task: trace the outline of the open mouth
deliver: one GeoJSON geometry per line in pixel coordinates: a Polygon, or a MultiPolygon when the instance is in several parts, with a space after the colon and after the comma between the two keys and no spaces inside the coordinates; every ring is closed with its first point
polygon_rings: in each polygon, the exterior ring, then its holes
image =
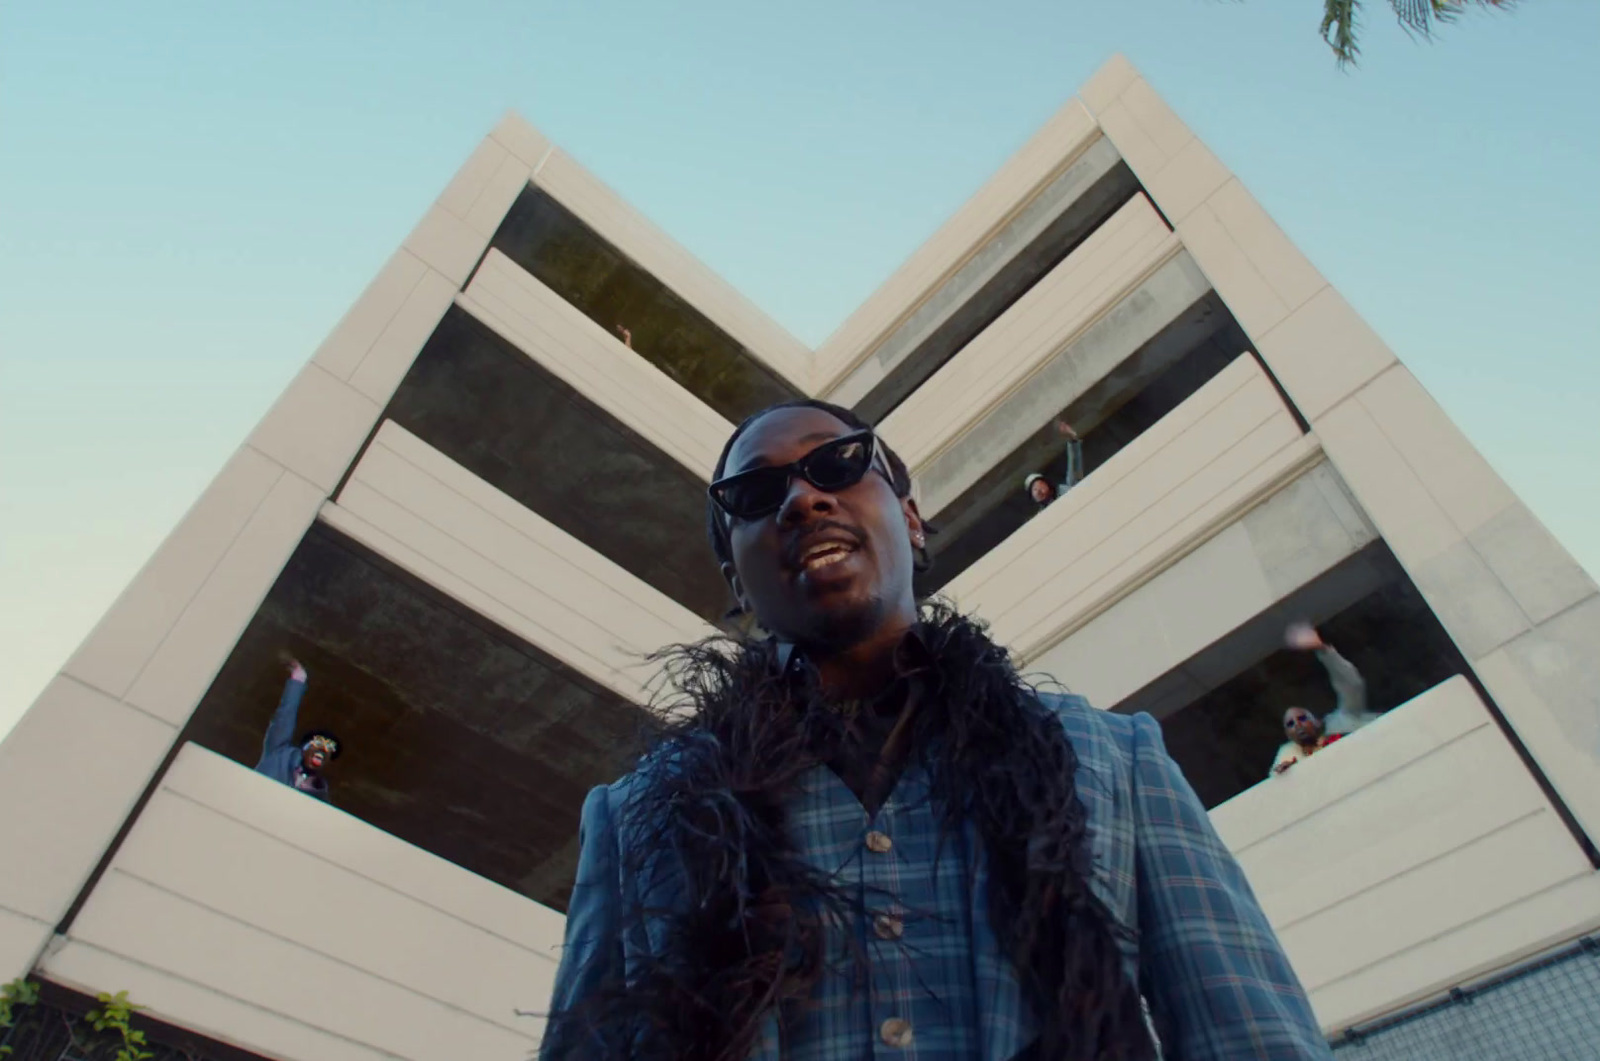
{"type": "Polygon", "coordinates": [[[838,540],[814,543],[800,552],[797,565],[801,572],[814,572],[841,562],[858,549],[853,544],[838,540]]]}

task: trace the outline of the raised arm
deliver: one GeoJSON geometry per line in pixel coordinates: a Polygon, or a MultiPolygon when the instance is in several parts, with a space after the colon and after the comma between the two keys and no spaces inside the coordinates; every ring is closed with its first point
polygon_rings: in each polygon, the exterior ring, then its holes
{"type": "Polygon", "coordinates": [[[1238,864],[1217,835],[1202,804],[1164,748],[1158,724],[1147,715],[1134,716],[1134,801],[1142,978],[1156,1014],[1165,1061],[1233,1061],[1242,1057],[1267,1061],[1332,1060],[1303,989],[1238,864]]]}
{"type": "Polygon", "coordinates": [[[290,676],[284,687],[280,700],[265,735],[263,747],[263,760],[273,751],[293,744],[297,729],[298,713],[307,683],[307,671],[297,662],[292,662],[290,676]]]}
{"type": "Polygon", "coordinates": [[[593,1027],[588,1010],[602,991],[621,987],[624,961],[622,941],[617,836],[611,817],[606,787],[593,788],[583,805],[579,834],[580,850],[579,863],[568,907],[563,953],[553,988],[549,1019],[538,1056],[543,1060],[612,1056],[602,1039],[616,1030],[593,1027]]]}
{"type": "Polygon", "coordinates": [[[1364,724],[1376,716],[1368,712],[1366,684],[1358,669],[1331,646],[1324,644],[1316,652],[1317,657],[1327,671],[1336,696],[1336,708],[1323,722],[1330,732],[1341,732],[1364,724]]]}

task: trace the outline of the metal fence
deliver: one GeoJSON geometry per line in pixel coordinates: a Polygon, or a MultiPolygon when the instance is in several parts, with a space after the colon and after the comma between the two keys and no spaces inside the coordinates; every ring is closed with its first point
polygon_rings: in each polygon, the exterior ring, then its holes
{"type": "Polygon", "coordinates": [[[1510,973],[1451,993],[1448,998],[1408,1013],[1347,1032],[1331,1044],[1341,1061],[1594,1061],[1600,1057],[1600,940],[1588,937],[1573,946],[1510,973]]]}

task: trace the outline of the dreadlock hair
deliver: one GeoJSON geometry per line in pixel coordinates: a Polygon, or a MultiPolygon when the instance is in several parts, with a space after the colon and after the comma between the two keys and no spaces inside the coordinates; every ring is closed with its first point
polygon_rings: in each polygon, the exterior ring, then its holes
{"type": "MultiPolygon", "coordinates": [[[[653,708],[659,725],[656,741],[630,782],[618,831],[622,879],[637,881],[638,899],[624,915],[625,933],[653,921],[659,952],[637,956],[625,979],[618,969],[574,1008],[551,1015],[545,1056],[735,1061],[748,1055],[769,1012],[803,1004],[828,968],[824,929],[863,915],[862,899],[807,864],[785,830],[785,804],[807,770],[827,762],[843,736],[841,720],[825,706],[813,671],[782,675],[773,665],[773,643],[738,635],[720,635],[657,653],[663,668],[653,708]],[[656,885],[666,864],[677,877],[677,902],[663,902],[656,885]]],[[[1016,969],[1039,1028],[1036,1057],[1070,1061],[1147,1061],[1155,1056],[1136,987],[1125,974],[1120,939],[1131,938],[1091,889],[1087,814],[1074,786],[1078,760],[1063,727],[981,625],[940,600],[921,602],[919,632],[933,661],[913,725],[912,753],[928,772],[947,838],[958,838],[969,822],[980,837],[991,876],[989,920],[1016,969]]],[[[723,514],[712,505],[707,530],[719,561],[731,556],[723,514]]],[[[820,408],[856,430],[869,426],[851,412],[823,401],[805,400],[774,406],[820,408]]],[[[904,462],[884,445],[893,491],[904,498],[911,484],[904,462]]],[[[716,463],[720,478],[733,442],[770,408],[741,422],[716,463]]]]}

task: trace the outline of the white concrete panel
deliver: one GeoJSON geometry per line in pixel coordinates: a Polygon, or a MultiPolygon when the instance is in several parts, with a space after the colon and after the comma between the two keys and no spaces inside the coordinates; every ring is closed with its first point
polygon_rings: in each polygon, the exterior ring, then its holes
{"type": "Polygon", "coordinates": [[[62,672],[117,697],[123,695],[283,474],[283,469],[250,447],[239,448],[67,662],[62,672]]]}
{"type": "Polygon", "coordinates": [[[1252,505],[1292,479],[1315,459],[1315,448],[1300,433],[1269,382],[1250,357],[1244,355],[1063,497],[950,583],[947,594],[992,623],[996,638],[1027,659],[1034,659],[1074,629],[1203,543],[1252,505]]]}
{"type": "MultiPolygon", "coordinates": [[[[466,220],[475,204],[502,165],[512,157],[510,151],[491,135],[483,140],[458,170],[437,200],[438,205],[461,219],[466,220]]],[[[532,169],[524,163],[524,168],[532,169]]]]}
{"type": "Polygon", "coordinates": [[[169,749],[176,733],[174,727],[65,676],[53,681],[0,745],[0,801],[14,811],[0,816],[0,852],[4,853],[4,871],[0,873],[0,907],[54,925],[66,912],[169,749]]]}
{"type": "Polygon", "coordinates": [[[532,168],[518,158],[508,157],[494,173],[464,218],[470,228],[486,236],[492,238],[517,198],[528,186],[532,177],[532,168]]]}
{"type": "Polygon", "coordinates": [[[1484,975],[1600,929],[1600,874],[1591,873],[1571,879],[1455,930],[1425,941],[1318,989],[1312,996],[1313,1009],[1329,1036],[1350,1026],[1427,999],[1461,983],[1484,975]]]}
{"type": "Polygon", "coordinates": [[[1359,390],[1359,400],[1462,533],[1469,535],[1516,502],[1515,495],[1403,364],[1394,363],[1359,390]]]}
{"type": "Polygon", "coordinates": [[[403,248],[459,286],[464,285],[488,243],[488,234],[476,231],[462,219],[440,205],[435,205],[428,210],[403,243],[403,248]]]}
{"type": "Polygon", "coordinates": [[[1158,172],[1170,161],[1172,156],[1162,149],[1156,140],[1133,116],[1124,100],[1120,97],[1099,112],[1097,118],[1101,128],[1133,171],[1141,180],[1158,172]]]}
{"type": "Polygon", "coordinates": [[[1242,251],[1291,312],[1327,286],[1326,280],[1298,250],[1236,177],[1226,182],[1207,200],[1207,204],[1242,251]]]}
{"type": "MultiPolygon", "coordinates": [[[[537,1044],[537,1028],[519,1033],[367,971],[250,923],[206,907],[114,869],[103,880],[73,926],[72,938],[128,961],[135,968],[205,986],[228,1000],[248,1001],[269,1012],[394,1057],[412,1059],[525,1057],[537,1044]]],[[[185,1026],[208,1027],[214,1022],[208,1008],[166,1014],[185,1026]]],[[[145,977],[137,971],[119,986],[135,998],[147,997],[145,977]]],[[[470,982],[471,968],[452,970],[470,982]]],[[[43,964],[46,974],[54,971],[54,958],[43,964]]],[[[529,996],[537,996],[538,986],[530,983],[529,996]]],[[[395,925],[397,936],[407,926],[395,925]]]]}
{"type": "Polygon", "coordinates": [[[1194,135],[1178,116],[1141,76],[1129,82],[1118,95],[1118,100],[1160,153],[1168,160],[1173,158],[1194,139],[1194,135]]]}
{"type": "Polygon", "coordinates": [[[0,907],[0,983],[7,983],[26,976],[33,967],[38,956],[52,935],[53,929],[49,923],[0,907]]]}
{"type": "Polygon", "coordinates": [[[562,380],[709,483],[720,450],[734,426],[659,369],[637,355],[499,251],[492,250],[458,304],[562,380]]]}
{"type": "MultiPolygon", "coordinates": [[[[491,238],[516,198],[528,186],[538,159],[527,161],[492,134],[482,142],[455,176],[437,201],[437,205],[465,222],[468,228],[486,238],[491,238]]],[[[515,122],[514,116],[508,116],[507,122],[515,122]]],[[[523,131],[532,132],[523,124],[523,131]]]]}
{"type": "Polygon", "coordinates": [[[814,393],[826,393],[861,363],[920,303],[966,263],[973,255],[1100,135],[1089,112],[1077,101],[1069,101],[928,239],[819,346],[815,355],[814,393]]]}
{"type": "Polygon", "coordinates": [[[369,348],[351,375],[350,385],[379,406],[386,405],[458,293],[458,285],[433,269],[427,269],[403,304],[369,348]]]}
{"type": "Polygon", "coordinates": [[[186,721],[313,519],[324,495],[321,489],[292,473],[285,473],[275,484],[171,628],[125,697],[128,703],[178,726],[186,721]]]}
{"type": "Polygon", "coordinates": [[[510,628],[592,679],[635,701],[645,699],[645,685],[653,671],[643,657],[666,644],[698,639],[711,633],[712,628],[692,613],[390,422],[383,425],[336,506],[385,536],[367,543],[409,570],[418,555],[430,566],[413,572],[427,579],[435,568],[497,602],[517,617],[510,628]],[[389,541],[402,545],[404,552],[390,555],[389,541]]]}
{"type": "Polygon", "coordinates": [[[536,1045],[542,1022],[515,1014],[547,1007],[564,922],[560,915],[195,745],[185,746],[73,925],[68,943],[43,964],[45,974],[90,990],[125,990],[159,1016],[252,1049],[306,1057],[500,1058],[525,1056],[536,1045]],[[312,1047],[336,1047],[327,1053],[300,1053],[312,1047]]]}
{"type": "Polygon", "coordinates": [[[627,203],[559,148],[552,150],[538,170],[534,180],[616,248],[678,294],[760,360],[800,390],[808,390],[812,372],[810,350],[627,203]]]}
{"type": "Polygon", "coordinates": [[[184,746],[161,783],[163,792],[195,803],[316,858],[490,934],[559,962],[564,932],[564,915],[345,814],[328,814],[326,806],[247,770],[242,774],[238,763],[194,744],[184,746]]]}
{"type": "Polygon", "coordinates": [[[1128,86],[1140,77],[1138,71],[1124,55],[1118,53],[1110,57],[1085,83],[1079,93],[1079,99],[1090,112],[1098,114],[1117,99],[1128,86]]]}
{"type": "Polygon", "coordinates": [[[1222,531],[1062,639],[1031,656],[1035,668],[1049,674],[1100,707],[1110,708],[1166,673],[1219,636],[1260,612],[1274,602],[1264,573],[1243,530],[1236,525],[1222,531]]]}
{"type": "Polygon", "coordinates": [[[1279,931],[1279,935],[1308,991],[1393,954],[1540,894],[1549,887],[1593,873],[1554,814],[1550,813],[1523,820],[1484,835],[1427,863],[1427,871],[1404,872],[1360,894],[1345,897],[1339,906],[1279,931]],[[1472,887],[1458,886],[1471,880],[1472,887]]]}
{"type": "Polygon", "coordinates": [[[1327,570],[1334,561],[1350,555],[1378,538],[1377,531],[1364,517],[1330,466],[1325,461],[1272,497],[1270,501],[1255,508],[1242,520],[1275,597],[1285,596],[1327,570]]]}
{"type": "MultiPolygon", "coordinates": [[[[193,801],[162,790],[152,799],[117,855],[111,872],[128,876],[209,911],[250,926],[375,979],[385,980],[519,1034],[530,1029],[514,1010],[529,1007],[530,999],[547,999],[558,963],[543,951],[534,951],[413,898],[390,882],[375,880],[193,801]]],[[[83,934],[93,942],[92,925],[83,934]]],[[[252,773],[234,763],[236,772],[252,773]]]]}
{"type": "Polygon", "coordinates": [[[1413,582],[1429,603],[1436,616],[1468,659],[1476,659],[1486,655],[1530,628],[1530,621],[1467,540],[1459,540],[1431,558],[1410,566],[1409,573],[1413,582]]]}
{"type": "MultiPolygon", "coordinates": [[[[1290,309],[1223,224],[1209,203],[1194,208],[1183,220],[1173,222],[1185,248],[1189,251],[1247,334],[1258,342],[1288,315],[1290,309]]],[[[1277,365],[1269,358],[1268,362],[1277,375],[1277,365]]]]}
{"type": "Polygon", "coordinates": [[[1596,592],[1596,582],[1520,501],[1513,502],[1469,534],[1468,541],[1534,625],[1550,619],[1596,592]]]}
{"type": "Polygon", "coordinates": [[[490,134],[493,139],[506,148],[509,153],[532,169],[538,167],[550,152],[552,146],[547,138],[512,109],[505,113],[490,134]]]}
{"type": "Polygon", "coordinates": [[[958,441],[967,429],[1011,392],[1024,385],[1041,365],[1178,250],[1177,244],[1146,199],[1137,195],[900,405],[879,428],[913,472],[958,441]]]}
{"type": "Polygon", "coordinates": [[[348,379],[403,305],[428,268],[419,258],[402,249],[395,253],[322,343],[312,361],[340,379],[348,379]]]}
{"type": "Polygon", "coordinates": [[[1403,565],[1410,570],[1437,555],[1462,538],[1460,532],[1363,405],[1349,399],[1322,416],[1315,424],[1314,434],[1320,439],[1324,452],[1403,565]]]}
{"type": "Polygon", "coordinates": [[[1263,358],[1306,419],[1315,423],[1332,407],[1395,364],[1394,354],[1333,288],[1326,287],[1267,331],[1253,331],[1263,358]]]}
{"type": "Polygon", "coordinates": [[[303,368],[249,436],[248,445],[331,494],[379,416],[381,406],[312,362],[303,368]]]}
{"type": "Polygon", "coordinates": [[[258,1006],[254,1001],[226,995],[210,984],[186,980],[78,941],[70,941],[47,957],[40,970],[54,982],[91,996],[103,991],[129,990],[131,999],[152,1017],[193,1030],[212,1039],[266,1057],[288,1061],[393,1061],[396,1056],[258,1006]]]}
{"type": "MultiPolygon", "coordinates": [[[[1525,771],[1515,771],[1509,746],[1497,729],[1483,726],[1449,747],[1447,751],[1407,763],[1403,790],[1383,777],[1359,790],[1347,791],[1338,814],[1320,814],[1314,809],[1291,827],[1292,837],[1283,841],[1299,851],[1318,850],[1316,860],[1285,859],[1281,844],[1264,844],[1240,857],[1259,899],[1282,931],[1353,896],[1357,896],[1504,828],[1524,828],[1526,818],[1550,811],[1548,805],[1525,771]],[[1397,796],[1404,799],[1406,814],[1393,813],[1397,796]],[[1350,829],[1352,820],[1365,822],[1363,830],[1350,829]],[[1473,778],[1477,783],[1463,786],[1462,778],[1473,778]]],[[[1570,836],[1557,834],[1554,844],[1571,848],[1570,836]]],[[[1363,742],[1380,740],[1381,731],[1376,731],[1363,742]]],[[[1292,776],[1280,779],[1284,787],[1294,783],[1292,776]]]]}
{"type": "Polygon", "coordinates": [[[1600,595],[1592,595],[1473,664],[1477,674],[1589,838],[1600,838],[1600,656],[1594,649],[1600,642],[1600,595]]]}
{"type": "Polygon", "coordinates": [[[1236,856],[1245,857],[1267,841],[1287,837],[1294,829],[1353,793],[1406,769],[1441,748],[1450,746],[1491,724],[1486,711],[1471,693],[1470,683],[1458,675],[1406,703],[1407,713],[1390,710],[1379,728],[1367,727],[1341,740],[1340,745],[1361,735],[1361,754],[1314,757],[1296,766],[1289,776],[1268,779],[1211,810],[1211,822],[1236,856]]]}
{"type": "Polygon", "coordinates": [[[1593,875],[1586,860],[1466,680],[1457,676],[1402,706],[1286,775],[1264,782],[1212,811],[1213,822],[1242,864],[1326,1028],[1334,1029],[1445,986],[1464,969],[1405,960],[1406,953],[1451,937],[1457,950],[1477,950],[1479,965],[1515,960],[1519,940],[1508,950],[1497,923],[1551,890],[1593,875]],[[1409,965],[1411,979],[1396,981],[1396,971],[1409,965]]]}
{"type": "Polygon", "coordinates": [[[1154,174],[1144,181],[1145,189],[1165,216],[1175,225],[1184,220],[1231,179],[1232,174],[1199,139],[1195,137],[1180,149],[1154,174]]]}

